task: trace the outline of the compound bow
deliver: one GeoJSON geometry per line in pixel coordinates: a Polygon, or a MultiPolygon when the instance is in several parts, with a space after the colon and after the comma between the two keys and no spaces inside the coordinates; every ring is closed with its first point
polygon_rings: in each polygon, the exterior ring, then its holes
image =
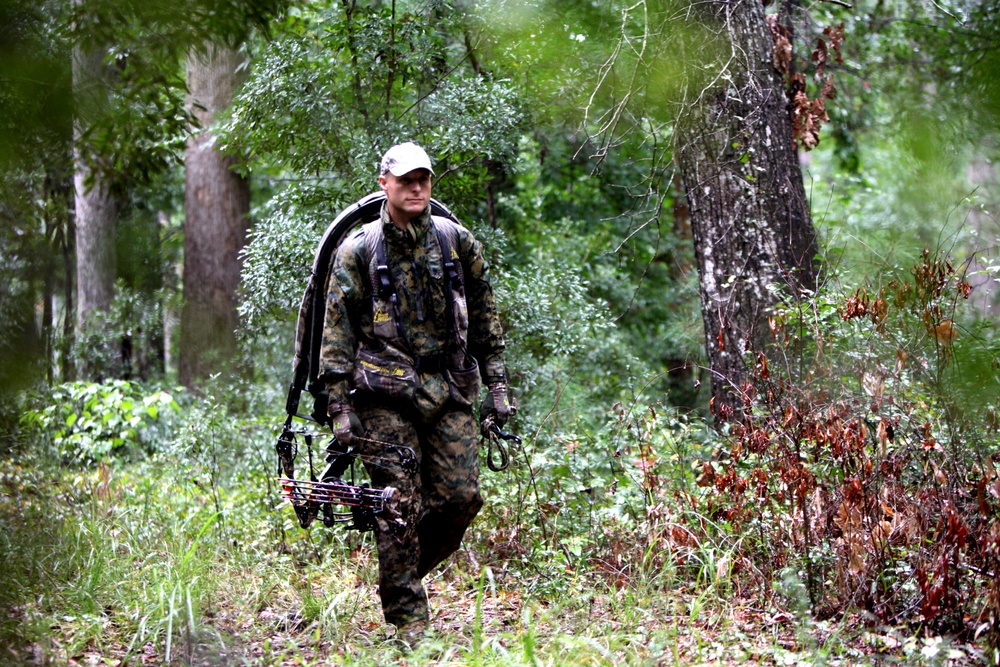
{"type": "Polygon", "coordinates": [[[321,513],[323,524],[330,528],[337,524],[345,524],[348,529],[367,531],[373,529],[375,517],[384,514],[395,515],[398,491],[391,487],[380,489],[354,483],[354,462],[359,460],[369,465],[395,465],[410,473],[417,470],[415,453],[409,448],[380,442],[384,456],[367,456],[340,446],[336,439],[327,434],[305,428],[293,428],[289,417],[276,444],[278,459],[278,481],[281,493],[293,506],[301,527],[306,529],[321,513]],[[312,448],[313,441],[317,436],[331,437],[325,448],[327,465],[318,477],[315,473],[312,448]],[[309,463],[309,480],[295,479],[294,463],[299,451],[298,436],[303,438],[307,448],[309,463]],[[350,469],[352,483],[345,482],[341,476],[350,469]]]}

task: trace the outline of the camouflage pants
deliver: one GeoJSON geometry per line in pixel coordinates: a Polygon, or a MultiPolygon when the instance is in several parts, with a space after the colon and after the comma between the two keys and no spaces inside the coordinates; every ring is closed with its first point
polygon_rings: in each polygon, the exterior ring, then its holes
{"type": "MultiPolygon", "coordinates": [[[[479,468],[476,424],[470,409],[446,410],[431,424],[415,422],[399,412],[383,406],[364,406],[358,412],[369,439],[412,447],[419,463],[417,474],[406,472],[398,465],[366,465],[374,487],[394,486],[399,492],[401,518],[377,517],[375,533],[379,560],[379,592],[386,621],[397,626],[428,619],[428,601],[421,581],[429,571],[458,549],[465,531],[483,504],[479,489],[479,468]]],[[[379,456],[380,446],[365,442],[362,453],[379,456]]]]}

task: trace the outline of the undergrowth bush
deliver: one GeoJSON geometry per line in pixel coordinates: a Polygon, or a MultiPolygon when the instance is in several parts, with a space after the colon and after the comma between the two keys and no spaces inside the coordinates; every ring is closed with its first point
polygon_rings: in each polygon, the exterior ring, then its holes
{"type": "Polygon", "coordinates": [[[65,461],[88,464],[103,460],[110,454],[132,453],[144,445],[141,432],[165,413],[177,412],[180,408],[170,393],[160,390],[147,392],[139,385],[123,380],[112,380],[104,383],[72,382],[54,387],[49,391],[35,396],[34,401],[38,407],[24,411],[21,417],[21,427],[47,446],[54,447],[57,454],[65,461]]]}
{"type": "Polygon", "coordinates": [[[120,661],[191,665],[199,653],[217,651],[226,644],[205,622],[217,615],[244,613],[241,606],[227,612],[228,606],[245,602],[253,612],[282,593],[295,562],[317,562],[319,551],[341,536],[283,531],[293,520],[274,486],[273,429],[227,409],[228,399],[149,391],[121,380],[102,384],[71,383],[34,398],[35,403],[52,403],[24,413],[18,459],[0,460],[0,578],[0,664],[21,663],[25,652],[34,651],[37,660],[66,664],[101,654],[120,661]]]}
{"type": "Polygon", "coordinates": [[[149,380],[162,374],[164,342],[163,335],[163,305],[166,291],[160,290],[147,294],[128,286],[120,279],[116,284],[113,298],[109,310],[93,312],[75,334],[70,355],[80,376],[100,379],[119,378],[149,380]]]}
{"type": "Polygon", "coordinates": [[[1000,464],[997,414],[999,390],[1000,342],[995,335],[995,323],[970,316],[961,308],[971,289],[963,273],[944,258],[927,252],[909,271],[886,271],[881,283],[840,291],[831,288],[809,301],[776,309],[770,323],[777,343],[768,351],[753,352],[751,377],[742,388],[742,414],[722,416],[736,423],[722,455],[703,463],[697,483],[703,489],[689,498],[699,520],[683,522],[689,534],[672,541],[740,536],[736,572],[765,596],[791,574],[804,582],[813,612],[821,616],[862,609],[874,620],[886,624],[912,623],[929,630],[996,639],[1000,630],[1000,464]]]}

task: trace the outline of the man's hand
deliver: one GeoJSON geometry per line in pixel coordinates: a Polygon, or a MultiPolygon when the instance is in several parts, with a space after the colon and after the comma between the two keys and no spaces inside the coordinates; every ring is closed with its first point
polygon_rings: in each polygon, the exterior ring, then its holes
{"type": "Polygon", "coordinates": [[[356,438],[365,436],[365,432],[364,428],[359,418],[350,406],[339,405],[331,406],[330,415],[330,423],[332,432],[337,441],[342,445],[346,447],[354,444],[356,438]]]}
{"type": "Polygon", "coordinates": [[[480,422],[484,421],[488,418],[492,418],[493,423],[502,428],[508,419],[515,413],[516,409],[510,400],[507,385],[501,381],[488,384],[488,393],[480,407],[480,422]]]}

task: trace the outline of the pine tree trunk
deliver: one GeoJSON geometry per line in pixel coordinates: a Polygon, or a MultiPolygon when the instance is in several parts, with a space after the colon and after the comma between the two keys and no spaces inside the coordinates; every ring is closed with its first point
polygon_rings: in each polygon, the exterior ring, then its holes
{"type": "Polygon", "coordinates": [[[721,60],[726,70],[709,84],[689,91],[678,125],[675,157],[688,201],[700,282],[701,302],[712,381],[713,411],[718,422],[741,419],[743,385],[747,376],[746,358],[769,348],[771,340],[766,311],[777,301],[772,289],[776,286],[795,296],[815,288],[817,246],[792,131],[791,120],[781,77],[773,64],[773,41],[760,0],[713,0],[692,5],[702,21],[719,35],[721,60]]]}
{"type": "Polygon", "coordinates": [[[215,148],[211,126],[218,114],[229,106],[237,83],[237,69],[244,59],[238,51],[210,46],[205,51],[189,54],[187,74],[190,109],[202,128],[189,139],[185,155],[185,201],[183,286],[184,304],[181,315],[179,361],[179,381],[190,388],[210,374],[226,370],[236,351],[237,306],[241,264],[239,253],[245,243],[250,201],[249,182],[231,169],[236,160],[215,148]]]}

